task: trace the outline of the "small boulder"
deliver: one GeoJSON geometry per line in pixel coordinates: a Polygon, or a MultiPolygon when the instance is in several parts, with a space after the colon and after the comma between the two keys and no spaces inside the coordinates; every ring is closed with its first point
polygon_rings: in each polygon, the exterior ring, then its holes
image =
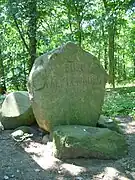
{"type": "Polygon", "coordinates": [[[35,122],[35,120],[32,109],[29,98],[28,92],[23,91],[19,91],[17,92],[13,92],[7,95],[2,105],[1,112],[1,122],[4,127],[4,129],[14,129],[20,126],[25,125],[30,125],[35,122]]]}
{"type": "Polygon", "coordinates": [[[43,136],[42,141],[43,144],[47,144],[50,140],[49,134],[47,134],[43,136]]]}
{"type": "Polygon", "coordinates": [[[11,137],[16,141],[22,141],[26,139],[27,138],[29,138],[33,136],[34,134],[34,129],[28,126],[21,126],[17,128],[11,133],[11,137]]]}
{"type": "Polygon", "coordinates": [[[23,133],[32,134],[36,134],[36,130],[32,127],[28,126],[21,126],[17,128],[12,132],[14,132],[18,130],[22,131],[23,133]]]}
{"type": "Polygon", "coordinates": [[[127,154],[127,144],[125,140],[123,135],[117,133],[106,128],[99,128],[86,126],[74,125],[64,125],[62,126],[58,126],[54,128],[53,135],[53,144],[54,148],[53,152],[55,157],[63,159],[68,158],[75,158],[82,157],[87,158],[92,157],[90,158],[105,159],[116,159],[121,158],[127,154]]]}
{"type": "Polygon", "coordinates": [[[122,129],[121,129],[116,121],[108,117],[102,115],[101,114],[97,124],[97,127],[103,128],[107,128],[113,131],[115,131],[119,133],[123,134],[123,133],[122,129]]]}

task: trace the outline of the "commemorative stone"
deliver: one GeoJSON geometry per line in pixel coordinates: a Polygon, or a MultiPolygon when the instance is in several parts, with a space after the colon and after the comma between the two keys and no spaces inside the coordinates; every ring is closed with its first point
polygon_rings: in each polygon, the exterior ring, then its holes
{"type": "Polygon", "coordinates": [[[60,125],[81,125],[96,126],[97,122],[99,118],[104,98],[104,91],[107,78],[107,75],[105,71],[98,60],[91,54],[87,52],[72,42],[69,42],[64,45],[50,52],[43,55],[36,59],[29,76],[28,83],[28,89],[33,109],[34,114],[36,118],[38,124],[41,128],[46,130],[51,131],[53,127],[60,125]]]}

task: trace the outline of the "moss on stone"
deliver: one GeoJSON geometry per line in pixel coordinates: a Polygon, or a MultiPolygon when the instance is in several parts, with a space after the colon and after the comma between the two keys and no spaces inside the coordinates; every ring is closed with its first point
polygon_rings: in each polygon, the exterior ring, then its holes
{"type": "Polygon", "coordinates": [[[66,125],[68,126],[59,126],[54,129],[53,133],[54,153],[55,156],[61,158],[67,158],[88,157],[94,158],[109,159],[117,159],[122,157],[126,155],[127,153],[127,145],[124,136],[108,129],[106,128],[98,128],[86,126],[75,126],[69,125],[71,126],[66,125]]]}

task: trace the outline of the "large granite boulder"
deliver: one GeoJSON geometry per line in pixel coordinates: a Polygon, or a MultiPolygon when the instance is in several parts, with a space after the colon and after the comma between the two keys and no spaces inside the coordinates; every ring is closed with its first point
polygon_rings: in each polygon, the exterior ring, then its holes
{"type": "Polygon", "coordinates": [[[77,158],[82,157],[87,158],[108,159],[117,159],[122,157],[126,155],[127,153],[127,144],[124,138],[124,136],[114,131],[112,131],[106,128],[99,128],[86,126],[74,125],[64,125],[62,126],[58,126],[54,128],[53,135],[54,156],[58,158],[64,159],[69,158],[77,158]]]}
{"type": "Polygon", "coordinates": [[[37,58],[30,73],[28,83],[28,89],[33,109],[34,114],[36,118],[37,122],[42,129],[49,131],[55,126],[60,125],[75,125],[73,124],[83,125],[96,126],[101,110],[104,98],[104,89],[107,77],[106,73],[98,60],[91,54],[85,51],[75,44],[70,42],[55,50],[45,54],[37,58]]]}
{"type": "Polygon", "coordinates": [[[5,129],[14,129],[20,126],[25,125],[30,125],[35,122],[35,119],[32,108],[30,103],[29,96],[28,92],[23,91],[19,91],[17,92],[13,92],[7,95],[2,105],[1,112],[1,116],[0,120],[5,129]]]}

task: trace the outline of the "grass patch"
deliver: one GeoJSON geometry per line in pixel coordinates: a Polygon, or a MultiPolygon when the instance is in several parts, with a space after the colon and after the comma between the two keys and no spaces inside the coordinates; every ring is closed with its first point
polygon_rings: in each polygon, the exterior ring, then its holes
{"type": "Polygon", "coordinates": [[[124,115],[129,115],[133,117],[135,117],[135,92],[128,91],[124,91],[120,90],[122,91],[114,91],[106,92],[104,103],[102,110],[102,113],[105,115],[109,116],[124,115]]]}

